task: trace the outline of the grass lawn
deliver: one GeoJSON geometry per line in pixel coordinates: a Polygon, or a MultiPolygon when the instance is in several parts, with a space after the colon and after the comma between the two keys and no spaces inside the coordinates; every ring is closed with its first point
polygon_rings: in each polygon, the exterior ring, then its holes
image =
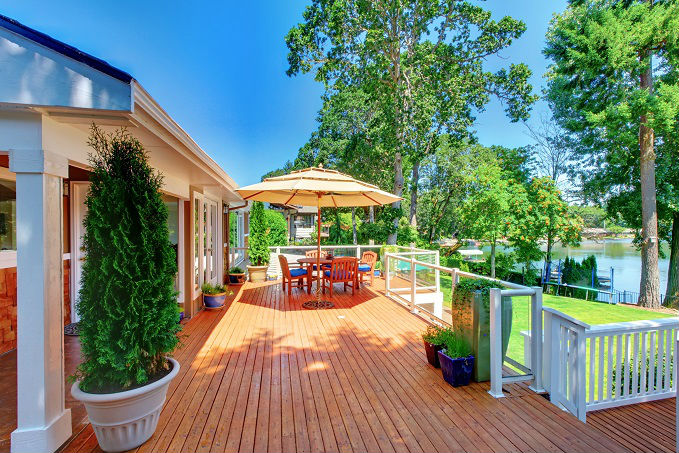
{"type": "MultiPolygon", "coordinates": [[[[676,316],[665,311],[661,312],[649,310],[627,305],[615,305],[604,303],[587,301],[566,297],[544,294],[542,305],[553,308],[591,325],[628,321],[664,318],[676,316]]],[[[508,356],[523,364],[523,338],[519,332],[529,330],[530,322],[529,312],[530,306],[530,297],[513,297],[513,315],[512,330],[508,350],[508,356]]],[[[444,304],[450,305],[451,295],[451,277],[446,274],[441,274],[441,288],[444,294],[444,304]]]]}

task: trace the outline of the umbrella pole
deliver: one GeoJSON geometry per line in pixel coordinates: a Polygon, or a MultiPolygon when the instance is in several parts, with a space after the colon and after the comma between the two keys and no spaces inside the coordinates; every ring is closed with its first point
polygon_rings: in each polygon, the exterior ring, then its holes
{"type": "Polygon", "coordinates": [[[320,191],[317,195],[317,249],[316,266],[317,278],[316,299],[313,301],[309,301],[302,304],[302,308],[313,309],[321,309],[332,308],[334,305],[331,301],[321,300],[321,273],[322,271],[320,263],[321,245],[321,229],[322,225],[321,216],[321,207],[320,203],[321,197],[320,191]]]}

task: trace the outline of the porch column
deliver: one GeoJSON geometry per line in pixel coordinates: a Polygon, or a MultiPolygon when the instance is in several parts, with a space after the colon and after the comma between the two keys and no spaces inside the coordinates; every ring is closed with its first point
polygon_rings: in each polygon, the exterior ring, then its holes
{"type": "Polygon", "coordinates": [[[31,452],[54,452],[71,436],[71,409],[65,409],[64,390],[63,293],[62,178],[68,177],[68,162],[64,157],[44,150],[12,150],[10,154],[10,170],[16,173],[17,267],[17,428],[11,435],[11,449],[12,453],[31,452]]]}

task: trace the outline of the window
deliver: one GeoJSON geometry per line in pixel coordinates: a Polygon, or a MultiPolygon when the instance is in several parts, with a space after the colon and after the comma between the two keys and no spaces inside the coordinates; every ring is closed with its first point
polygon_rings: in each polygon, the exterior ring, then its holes
{"type": "Polygon", "coordinates": [[[315,224],[314,220],[316,216],[312,215],[297,215],[294,222],[296,228],[314,228],[315,224]]]}
{"type": "Polygon", "coordinates": [[[194,201],[194,287],[195,289],[199,288],[200,284],[200,262],[199,264],[201,246],[200,248],[200,232],[199,228],[200,222],[200,201],[197,197],[194,201]]]}
{"type": "Polygon", "coordinates": [[[15,181],[0,179],[0,250],[4,251],[9,250],[16,251],[17,248],[16,243],[16,185],[15,181]]]}
{"type": "MultiPolygon", "coordinates": [[[[171,243],[175,253],[175,259],[177,263],[177,269],[179,269],[178,251],[179,241],[179,203],[177,198],[165,195],[163,195],[163,200],[168,212],[167,223],[170,243],[171,243]]],[[[179,271],[175,276],[175,290],[179,292],[179,271]]]]}

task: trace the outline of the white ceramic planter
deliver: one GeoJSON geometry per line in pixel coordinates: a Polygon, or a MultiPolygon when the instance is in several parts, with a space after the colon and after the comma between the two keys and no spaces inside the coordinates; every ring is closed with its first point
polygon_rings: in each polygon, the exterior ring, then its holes
{"type": "Polygon", "coordinates": [[[161,379],[143,387],[121,392],[108,394],[94,394],[81,391],[79,387],[79,381],[74,383],[71,390],[72,396],[84,404],[98,441],[100,447],[106,452],[119,452],[133,449],[147,441],[153,434],[156,428],[161,410],[164,404],[168,387],[173,378],[179,373],[180,365],[175,359],[167,358],[173,364],[170,373],[161,379]]]}
{"type": "Polygon", "coordinates": [[[268,266],[252,266],[248,265],[247,267],[250,281],[255,283],[262,282],[266,281],[266,275],[268,266]]]}

